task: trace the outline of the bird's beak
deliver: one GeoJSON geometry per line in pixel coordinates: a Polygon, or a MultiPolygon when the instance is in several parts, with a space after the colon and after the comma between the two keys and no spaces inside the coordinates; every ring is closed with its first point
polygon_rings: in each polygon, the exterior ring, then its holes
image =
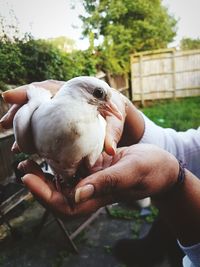
{"type": "Polygon", "coordinates": [[[117,106],[110,100],[108,101],[99,107],[99,110],[102,116],[104,117],[113,115],[119,119],[119,120],[123,120],[123,118],[122,114],[119,110],[117,106]]]}

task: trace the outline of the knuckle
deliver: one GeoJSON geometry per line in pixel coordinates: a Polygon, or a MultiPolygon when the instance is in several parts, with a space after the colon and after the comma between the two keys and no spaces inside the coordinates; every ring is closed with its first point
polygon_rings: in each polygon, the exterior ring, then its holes
{"type": "Polygon", "coordinates": [[[108,194],[113,192],[114,191],[115,191],[118,186],[118,182],[119,182],[117,177],[115,175],[111,174],[107,173],[109,174],[106,174],[104,181],[102,193],[104,194],[108,194]]]}

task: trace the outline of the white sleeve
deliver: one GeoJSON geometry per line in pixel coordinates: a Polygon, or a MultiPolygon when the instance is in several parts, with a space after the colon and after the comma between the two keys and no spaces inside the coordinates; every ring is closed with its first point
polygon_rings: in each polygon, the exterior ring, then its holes
{"type": "Polygon", "coordinates": [[[186,163],[186,167],[196,175],[200,178],[200,127],[197,129],[191,129],[184,132],[178,132],[172,129],[168,128],[163,128],[157,125],[149,119],[142,113],[143,118],[145,123],[145,128],[143,136],[139,143],[147,143],[154,144],[166,150],[174,155],[177,159],[181,160],[186,163]]]}
{"type": "Polygon", "coordinates": [[[200,243],[194,245],[189,247],[185,247],[180,244],[180,241],[179,243],[178,241],[179,245],[184,252],[184,253],[188,256],[184,257],[183,262],[183,266],[186,267],[200,267],[200,243]]]}

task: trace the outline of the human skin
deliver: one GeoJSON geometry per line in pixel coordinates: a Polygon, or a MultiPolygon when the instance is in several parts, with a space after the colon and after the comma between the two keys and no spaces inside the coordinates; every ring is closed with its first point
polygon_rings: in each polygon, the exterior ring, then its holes
{"type": "MultiPolygon", "coordinates": [[[[144,122],[142,117],[138,111],[127,98],[120,94],[115,90],[113,89],[112,97],[112,101],[116,104],[123,117],[122,121],[118,119],[114,116],[110,116],[106,117],[107,125],[106,135],[105,142],[105,149],[108,154],[113,154],[116,149],[118,143],[121,139],[121,146],[131,145],[137,143],[141,137],[144,131],[144,122]]],[[[3,128],[7,129],[12,127],[13,118],[15,114],[20,107],[28,101],[26,92],[29,85],[24,85],[15,89],[4,92],[2,96],[6,102],[12,105],[10,109],[0,121],[3,128]]],[[[63,81],[47,80],[47,81],[31,83],[34,85],[47,89],[54,95],[61,87],[64,83],[63,81]]]]}
{"type": "MultiPolygon", "coordinates": [[[[172,227],[180,241],[184,245],[190,245],[200,242],[200,181],[186,169],[184,182],[180,185],[176,184],[179,171],[179,164],[175,157],[163,150],[154,146],[148,145],[132,145],[138,142],[142,136],[144,131],[144,122],[140,114],[130,101],[113,91],[113,97],[124,118],[121,122],[113,117],[107,117],[107,130],[105,144],[105,149],[107,153],[103,153],[91,171],[92,174],[82,180],[71,191],[67,190],[62,194],[56,190],[53,183],[46,179],[39,167],[35,163],[28,161],[21,163],[20,167],[28,174],[23,177],[23,182],[42,204],[46,206],[61,217],[70,218],[93,212],[100,207],[112,203],[126,200],[130,200],[134,201],[148,196],[152,197],[163,215],[172,227]],[[129,146],[116,149],[118,141],[120,145],[129,146]]],[[[27,85],[7,92],[3,96],[6,102],[14,104],[10,111],[6,114],[1,123],[4,128],[8,128],[12,126],[12,121],[17,109],[27,101],[26,93],[27,85]]],[[[55,93],[64,82],[46,81],[41,83],[33,83],[51,90],[55,93]]]]}

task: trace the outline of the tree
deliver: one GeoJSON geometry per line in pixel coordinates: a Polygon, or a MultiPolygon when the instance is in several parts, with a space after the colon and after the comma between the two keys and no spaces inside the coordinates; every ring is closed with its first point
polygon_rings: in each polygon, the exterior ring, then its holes
{"type": "Polygon", "coordinates": [[[21,35],[17,25],[17,19],[13,13],[11,13],[15,20],[12,24],[5,20],[0,13],[0,90],[6,90],[7,88],[6,84],[13,84],[18,85],[35,81],[39,81],[49,79],[68,80],[76,76],[85,75],[94,75],[96,72],[96,64],[97,62],[93,44],[93,36],[91,33],[91,44],[89,49],[82,51],[74,50],[75,46],[75,41],[63,36],[49,40],[36,40],[28,33],[21,35]]]}
{"type": "Polygon", "coordinates": [[[55,46],[57,48],[65,52],[71,52],[76,49],[76,42],[74,40],[64,36],[60,36],[55,38],[50,38],[46,40],[48,42],[55,46]]]}
{"type": "Polygon", "coordinates": [[[189,38],[183,38],[180,43],[180,48],[183,50],[200,49],[200,38],[195,39],[189,38]]]}
{"type": "Polygon", "coordinates": [[[92,32],[94,33],[97,40],[103,36],[103,41],[98,50],[99,50],[101,60],[100,64],[103,69],[116,73],[123,73],[129,70],[129,57],[130,53],[161,48],[166,48],[168,44],[172,41],[176,33],[176,24],[177,22],[173,16],[169,15],[167,8],[162,5],[162,0],[117,0],[119,1],[111,0],[84,0],[83,4],[87,14],[86,16],[80,16],[83,22],[84,29],[83,33],[86,37],[92,32]]]}
{"type": "Polygon", "coordinates": [[[23,78],[25,69],[24,68],[21,64],[21,60],[22,56],[21,52],[16,42],[11,41],[5,34],[2,38],[0,35],[0,81],[6,83],[14,84],[17,83],[21,83],[24,81],[23,78]]]}

